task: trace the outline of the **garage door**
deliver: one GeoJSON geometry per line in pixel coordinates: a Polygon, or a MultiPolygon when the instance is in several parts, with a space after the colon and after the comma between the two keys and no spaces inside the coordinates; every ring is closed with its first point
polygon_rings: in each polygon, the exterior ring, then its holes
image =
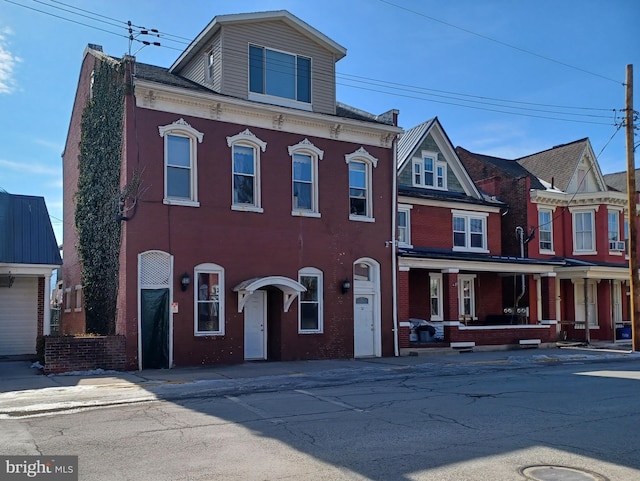
{"type": "Polygon", "coordinates": [[[0,355],[11,355],[34,354],[36,350],[38,297],[37,291],[38,279],[34,277],[16,277],[11,288],[0,288],[0,355]]]}

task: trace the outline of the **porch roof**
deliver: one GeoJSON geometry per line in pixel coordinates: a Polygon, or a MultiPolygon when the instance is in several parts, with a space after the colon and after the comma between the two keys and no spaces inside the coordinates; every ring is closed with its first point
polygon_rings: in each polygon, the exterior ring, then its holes
{"type": "Polygon", "coordinates": [[[619,263],[595,262],[571,258],[566,258],[564,266],[556,269],[558,279],[599,279],[626,280],[630,278],[629,268],[628,263],[619,263]]]}
{"type": "Polygon", "coordinates": [[[552,274],[559,267],[564,265],[564,260],[548,260],[502,256],[465,252],[461,252],[443,249],[411,248],[399,248],[399,267],[429,268],[441,270],[448,269],[457,269],[465,271],[492,272],[507,274],[552,274]]]}
{"type": "Polygon", "coordinates": [[[233,290],[238,293],[238,312],[242,312],[248,298],[252,294],[257,290],[267,286],[273,286],[279,288],[283,293],[283,302],[284,312],[288,312],[290,306],[300,292],[305,292],[307,289],[300,283],[290,278],[283,276],[265,276],[248,279],[238,284],[233,290]]]}

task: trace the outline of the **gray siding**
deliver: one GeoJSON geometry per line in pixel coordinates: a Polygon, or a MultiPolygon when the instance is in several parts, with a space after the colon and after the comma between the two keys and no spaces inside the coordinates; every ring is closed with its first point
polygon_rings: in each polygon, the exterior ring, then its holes
{"type": "Polygon", "coordinates": [[[281,21],[263,22],[222,26],[222,55],[223,75],[221,87],[221,93],[245,99],[248,97],[248,49],[250,43],[265,47],[284,51],[293,54],[306,56],[312,58],[312,107],[314,112],[335,114],[335,64],[333,54],[290,27],[281,21]]]}
{"type": "MultiPolygon", "coordinates": [[[[438,146],[430,133],[421,144],[414,150],[413,154],[400,172],[398,178],[398,185],[401,186],[412,187],[412,159],[417,155],[419,156],[421,151],[425,150],[433,152],[437,152],[439,161],[446,162],[446,159],[438,147],[438,146]]],[[[455,175],[447,161],[447,183],[448,191],[455,192],[464,193],[464,190],[459,180],[455,175]]]]}
{"type": "Polygon", "coordinates": [[[184,68],[180,73],[180,75],[190,80],[219,92],[221,81],[221,68],[220,35],[216,34],[212,41],[202,48],[184,68]],[[210,48],[214,48],[214,75],[213,82],[208,81],[205,73],[206,63],[206,53],[210,48]]]}

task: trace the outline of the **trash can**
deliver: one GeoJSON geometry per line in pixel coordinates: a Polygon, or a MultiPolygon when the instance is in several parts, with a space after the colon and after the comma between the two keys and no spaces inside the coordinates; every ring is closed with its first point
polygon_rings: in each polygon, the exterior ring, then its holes
{"type": "Polygon", "coordinates": [[[622,327],[616,328],[616,339],[619,340],[630,340],[632,336],[631,335],[631,328],[630,326],[628,327],[622,327]]]}
{"type": "Polygon", "coordinates": [[[420,326],[417,328],[419,337],[419,342],[423,343],[433,342],[433,337],[435,333],[435,327],[428,325],[420,326]]]}

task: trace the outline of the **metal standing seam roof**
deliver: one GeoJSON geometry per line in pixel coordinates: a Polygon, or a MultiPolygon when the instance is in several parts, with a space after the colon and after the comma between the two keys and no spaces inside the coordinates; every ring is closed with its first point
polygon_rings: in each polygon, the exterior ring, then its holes
{"type": "Polygon", "coordinates": [[[517,159],[516,160],[519,164],[539,178],[553,185],[559,189],[566,192],[570,182],[577,168],[577,166],[584,152],[588,145],[588,138],[584,138],[567,144],[560,145],[544,151],[517,159]]]}
{"type": "Polygon", "coordinates": [[[0,263],[9,264],[54,265],[58,266],[62,265],[62,261],[45,202],[43,197],[10,194],[5,192],[0,192],[0,263]]]}
{"type": "Polygon", "coordinates": [[[419,141],[437,120],[437,116],[404,132],[400,137],[397,144],[397,156],[398,168],[402,165],[407,158],[412,154],[413,149],[415,149],[419,141]]]}

